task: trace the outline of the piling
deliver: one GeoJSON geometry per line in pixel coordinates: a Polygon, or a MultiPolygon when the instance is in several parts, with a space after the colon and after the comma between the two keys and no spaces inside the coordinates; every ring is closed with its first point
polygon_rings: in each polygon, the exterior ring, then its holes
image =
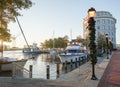
{"type": "Polygon", "coordinates": [[[79,67],[81,64],[81,60],[79,56],[79,67]]]}
{"type": "Polygon", "coordinates": [[[61,64],[57,63],[57,77],[59,77],[60,72],[59,69],[59,65],[61,64]]]}
{"type": "Polygon", "coordinates": [[[47,79],[50,79],[50,66],[48,64],[46,70],[47,71],[46,74],[47,79]]]}
{"type": "Polygon", "coordinates": [[[67,61],[65,61],[65,71],[67,74],[67,61]]]}
{"type": "Polygon", "coordinates": [[[29,72],[29,77],[32,78],[32,74],[33,66],[31,64],[29,67],[30,74],[29,72]]]}
{"type": "Polygon", "coordinates": [[[77,69],[77,57],[75,60],[75,66],[77,69]]]}
{"type": "Polygon", "coordinates": [[[82,65],[84,62],[84,58],[82,56],[82,65]]]}
{"type": "Polygon", "coordinates": [[[71,71],[73,68],[73,60],[71,58],[70,67],[71,65],[71,71]]]}

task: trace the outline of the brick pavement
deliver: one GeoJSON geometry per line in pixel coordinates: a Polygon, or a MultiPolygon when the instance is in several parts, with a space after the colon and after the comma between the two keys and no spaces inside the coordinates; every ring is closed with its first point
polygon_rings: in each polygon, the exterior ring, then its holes
{"type": "Polygon", "coordinates": [[[103,75],[98,85],[98,87],[120,87],[120,51],[117,51],[113,52],[113,54],[109,63],[103,74],[103,75]]]}

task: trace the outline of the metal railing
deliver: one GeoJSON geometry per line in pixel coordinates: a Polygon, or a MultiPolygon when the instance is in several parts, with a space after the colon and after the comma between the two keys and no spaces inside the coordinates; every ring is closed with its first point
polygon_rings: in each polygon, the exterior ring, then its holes
{"type": "Polygon", "coordinates": [[[26,69],[22,66],[14,62],[12,64],[13,68],[12,69],[12,76],[13,78],[17,77],[26,78],[32,78],[32,70],[28,70],[26,69]]]}

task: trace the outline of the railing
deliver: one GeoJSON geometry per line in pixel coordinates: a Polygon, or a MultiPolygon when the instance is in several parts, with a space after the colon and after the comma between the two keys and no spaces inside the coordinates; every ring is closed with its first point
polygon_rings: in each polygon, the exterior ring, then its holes
{"type": "Polygon", "coordinates": [[[22,66],[14,62],[13,62],[12,66],[13,64],[12,75],[13,78],[17,77],[28,78],[32,78],[32,70],[31,69],[29,70],[26,69],[22,66]]]}

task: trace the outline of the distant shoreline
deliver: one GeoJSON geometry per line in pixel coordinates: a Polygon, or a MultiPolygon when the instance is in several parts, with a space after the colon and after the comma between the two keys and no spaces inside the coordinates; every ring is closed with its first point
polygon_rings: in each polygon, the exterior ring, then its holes
{"type": "Polygon", "coordinates": [[[19,50],[23,50],[23,48],[10,48],[8,49],[4,49],[4,51],[14,51],[19,50]]]}

